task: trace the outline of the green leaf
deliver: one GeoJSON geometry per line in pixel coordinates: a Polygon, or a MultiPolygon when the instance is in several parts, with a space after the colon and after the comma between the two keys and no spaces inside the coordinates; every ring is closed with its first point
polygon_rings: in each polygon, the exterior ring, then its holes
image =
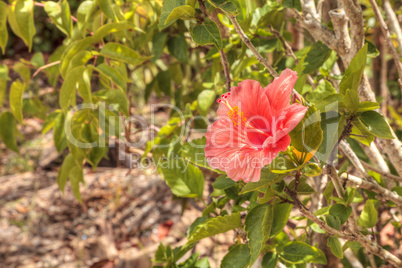
{"type": "Polygon", "coordinates": [[[276,194],[272,186],[268,186],[270,187],[267,187],[266,192],[265,190],[264,196],[259,198],[259,203],[264,204],[262,203],[267,203],[271,200],[276,196],[276,194]]]}
{"type": "Polygon", "coordinates": [[[16,127],[17,123],[13,114],[7,111],[0,114],[0,137],[4,144],[11,150],[18,153],[19,151],[17,144],[16,135],[15,136],[16,131],[16,127]]]}
{"type": "Polygon", "coordinates": [[[188,47],[186,39],[184,36],[180,34],[170,38],[167,44],[168,48],[170,54],[180,61],[183,62],[187,62],[188,60],[188,47]]]}
{"type": "Polygon", "coordinates": [[[65,78],[68,70],[68,68],[73,57],[79,52],[85,50],[91,45],[93,38],[94,37],[88,37],[81,40],[74,42],[69,46],[66,48],[62,55],[60,59],[60,74],[61,74],[63,78],[65,78]]]}
{"type": "Polygon", "coordinates": [[[216,97],[216,92],[213,90],[204,90],[198,95],[197,100],[197,108],[199,112],[201,115],[206,116],[211,106],[214,102],[216,97]]]}
{"type": "Polygon", "coordinates": [[[92,147],[89,153],[87,159],[93,167],[94,171],[95,171],[97,166],[103,157],[105,157],[108,151],[108,147],[94,147],[93,149],[92,147]]]}
{"type": "Polygon", "coordinates": [[[367,228],[373,228],[376,224],[378,220],[378,213],[376,209],[375,208],[373,200],[369,199],[368,199],[360,216],[359,219],[359,225],[360,225],[367,228]]]}
{"type": "Polygon", "coordinates": [[[4,64],[0,64],[0,107],[2,107],[5,99],[6,98],[7,86],[7,81],[9,80],[8,73],[8,69],[6,65],[4,64]]]}
{"type": "Polygon", "coordinates": [[[365,101],[366,102],[361,102],[359,103],[358,112],[364,112],[373,110],[381,108],[380,107],[380,106],[377,102],[365,101]]]}
{"type": "Polygon", "coordinates": [[[326,221],[328,225],[329,226],[337,230],[340,230],[341,224],[341,222],[338,216],[335,217],[330,214],[329,213],[326,217],[326,221]]]}
{"type": "Polygon", "coordinates": [[[28,66],[20,62],[14,64],[13,68],[15,72],[17,72],[23,80],[25,82],[29,82],[29,81],[31,78],[31,74],[30,70],[28,66]]]}
{"type": "Polygon", "coordinates": [[[320,254],[317,249],[305,243],[297,241],[293,241],[288,243],[287,243],[283,249],[283,251],[280,255],[281,258],[290,263],[297,264],[302,263],[309,262],[320,255],[320,254]]]}
{"type": "Polygon", "coordinates": [[[236,6],[233,2],[226,0],[208,0],[209,3],[215,7],[220,9],[226,13],[226,14],[234,16],[239,14],[239,13],[236,6]]]}
{"type": "Polygon", "coordinates": [[[220,268],[247,268],[250,261],[250,250],[247,244],[240,244],[231,248],[229,252],[226,254],[222,260],[220,268]]]}
{"type": "Polygon", "coordinates": [[[357,112],[359,108],[359,102],[360,104],[359,97],[357,91],[353,90],[347,89],[345,94],[344,103],[346,108],[353,114],[357,112]]]}
{"type": "Polygon", "coordinates": [[[336,204],[330,207],[329,214],[332,215],[335,219],[335,217],[339,217],[341,224],[343,224],[347,221],[350,216],[352,212],[352,208],[348,206],[348,207],[342,204],[336,204]]]}
{"type": "Polygon", "coordinates": [[[60,154],[67,146],[67,141],[64,126],[65,121],[65,117],[63,113],[61,111],[56,118],[55,121],[53,135],[53,139],[57,150],[60,154]]]}
{"type": "Polygon", "coordinates": [[[77,165],[72,154],[68,154],[64,159],[61,167],[59,170],[57,180],[58,185],[61,191],[64,192],[65,186],[70,175],[70,173],[74,167],[78,166],[77,165]]]}
{"type": "Polygon", "coordinates": [[[154,56],[151,61],[154,62],[158,59],[159,59],[162,54],[167,38],[168,34],[165,32],[158,32],[153,35],[152,44],[152,53],[154,56]]]}
{"type": "Polygon", "coordinates": [[[152,58],[150,57],[144,57],[140,56],[137,52],[130,48],[126,46],[122,45],[118,43],[108,42],[101,51],[100,54],[108,58],[109,58],[117,60],[122,61],[135,66],[140,64],[146,60],[152,58]]]}
{"type": "Polygon", "coordinates": [[[383,116],[378,113],[374,111],[369,111],[362,113],[360,117],[359,118],[361,122],[365,125],[370,133],[378,137],[386,139],[394,139],[394,137],[391,132],[390,128],[388,124],[385,120],[383,116]]]}
{"type": "Polygon", "coordinates": [[[324,80],[324,82],[319,84],[314,90],[314,91],[309,93],[306,98],[310,103],[317,104],[322,100],[327,97],[334,94],[337,94],[337,92],[335,88],[333,86],[328,80],[324,80]]]}
{"type": "Polygon", "coordinates": [[[278,254],[275,252],[269,252],[264,255],[264,256],[261,264],[262,268],[276,268],[277,266],[276,267],[278,260],[278,254]]]}
{"type": "Polygon", "coordinates": [[[166,20],[165,24],[168,24],[177,20],[177,19],[181,19],[184,20],[194,18],[195,14],[195,10],[192,6],[186,5],[184,5],[174,8],[172,11],[168,16],[166,20]]]}
{"type": "Polygon", "coordinates": [[[322,170],[317,164],[313,163],[309,163],[309,164],[305,166],[302,172],[302,174],[306,176],[311,177],[319,176],[322,172],[322,170]]]}
{"type": "Polygon", "coordinates": [[[220,175],[212,185],[215,189],[220,189],[222,190],[227,189],[235,185],[236,183],[236,182],[232,180],[225,175],[220,175]]]}
{"type": "Polygon", "coordinates": [[[97,0],[99,6],[102,12],[109,18],[117,22],[119,22],[119,20],[112,5],[112,1],[110,0],[97,0]]]}
{"type": "Polygon", "coordinates": [[[298,169],[294,162],[284,157],[280,156],[278,156],[267,166],[269,170],[273,173],[282,174],[288,173],[294,170],[298,169]]]}
{"type": "Polygon", "coordinates": [[[331,180],[328,184],[328,185],[325,189],[323,194],[328,204],[329,202],[330,204],[331,199],[330,198],[332,197],[334,189],[334,186],[331,180]]]}
{"type": "Polygon", "coordinates": [[[203,138],[196,139],[188,142],[182,145],[181,152],[184,158],[188,161],[189,161],[195,165],[206,168],[221,174],[225,174],[225,172],[218,170],[212,169],[208,164],[206,159],[204,150],[206,142],[206,137],[201,137],[203,138]]]}
{"type": "Polygon", "coordinates": [[[245,228],[249,241],[251,258],[250,259],[250,266],[252,266],[262,252],[264,248],[265,244],[269,238],[271,230],[273,217],[273,204],[261,204],[254,207],[247,215],[245,221],[245,228]]]}
{"type": "Polygon", "coordinates": [[[340,94],[333,94],[326,97],[320,101],[316,104],[316,108],[321,112],[325,112],[334,111],[338,112],[342,107],[344,99],[344,96],[340,94]]]}
{"type": "Polygon", "coordinates": [[[59,103],[61,108],[65,113],[70,106],[75,106],[76,104],[76,91],[78,88],[78,82],[82,79],[84,71],[87,69],[85,66],[80,66],[73,69],[68,72],[60,91],[59,99],[59,103]]]}
{"type": "Polygon", "coordinates": [[[282,204],[276,204],[273,209],[273,219],[270,237],[274,237],[280,233],[286,225],[287,223],[293,206],[290,204],[284,203],[282,204]]]}
{"type": "Polygon", "coordinates": [[[323,131],[323,140],[320,146],[317,151],[316,155],[321,161],[325,162],[329,156],[330,153],[339,139],[343,131],[344,127],[346,123],[346,119],[344,115],[341,115],[336,112],[332,111],[331,112],[321,113],[321,127],[323,131]]]}
{"type": "Polygon", "coordinates": [[[353,129],[352,127],[351,137],[354,139],[359,141],[364,144],[368,146],[370,146],[371,142],[374,140],[375,136],[371,134],[366,126],[361,122],[360,118],[356,118],[352,121],[353,129]]]}
{"type": "Polygon", "coordinates": [[[127,116],[129,116],[129,102],[126,95],[120,90],[116,89],[106,90],[105,99],[106,105],[110,106],[113,105],[114,110],[116,110],[123,114],[127,116]]]}
{"type": "Polygon", "coordinates": [[[163,177],[167,184],[171,189],[174,194],[181,197],[195,197],[202,198],[203,191],[204,179],[203,175],[199,168],[179,158],[180,159],[168,159],[165,164],[163,162],[161,168],[163,177]]]}
{"type": "MultiPolygon", "coordinates": [[[[7,20],[7,4],[2,1],[0,1],[0,11],[1,9],[0,16],[0,48],[2,49],[2,53],[4,56],[6,48],[8,40],[7,20]]],[[[1,106],[1,102],[0,104],[1,106]]]]}
{"type": "Polygon", "coordinates": [[[80,194],[80,188],[79,183],[84,181],[83,178],[83,169],[81,166],[75,165],[71,170],[69,175],[71,187],[74,195],[77,200],[82,203],[81,195],[80,194]]]}
{"type": "Polygon", "coordinates": [[[85,51],[80,51],[75,55],[72,57],[67,69],[66,68],[66,73],[67,73],[71,70],[79,66],[83,66],[84,65],[92,58],[96,55],[98,55],[99,54],[95,51],[91,51],[83,50],[85,51]]]}
{"type": "Polygon", "coordinates": [[[327,240],[327,245],[330,249],[333,254],[334,255],[339,258],[342,259],[343,257],[343,253],[341,245],[337,236],[333,237],[328,237],[327,240]]]}
{"type": "Polygon", "coordinates": [[[14,2],[13,1],[13,5],[9,5],[7,9],[8,17],[8,21],[14,33],[23,40],[25,44],[29,49],[31,51],[33,39],[34,34],[35,36],[36,30],[34,24],[34,0],[18,0],[14,2]]]}
{"type": "Polygon", "coordinates": [[[210,268],[210,265],[208,257],[205,257],[201,259],[196,262],[194,268],[210,268]]]}
{"type": "Polygon", "coordinates": [[[339,86],[340,90],[340,93],[344,95],[346,94],[346,90],[349,89],[353,91],[357,91],[359,85],[363,74],[366,63],[367,55],[367,50],[368,46],[366,43],[358,52],[355,56],[351,61],[346,71],[344,76],[341,81],[339,86]]]}
{"type": "Polygon", "coordinates": [[[163,92],[166,96],[170,96],[171,94],[171,81],[172,79],[171,74],[169,70],[165,70],[167,71],[160,71],[155,78],[158,86],[158,89],[163,92]]]}
{"type": "Polygon", "coordinates": [[[259,190],[263,188],[268,187],[282,180],[287,174],[276,174],[269,171],[265,168],[264,167],[261,171],[261,179],[257,182],[248,182],[240,192],[240,194],[244,194],[250,192],[259,190]]]}
{"type": "Polygon", "coordinates": [[[72,33],[72,25],[70,9],[67,1],[64,0],[59,3],[48,1],[45,3],[44,8],[46,12],[53,22],[57,28],[69,37],[71,37],[72,33]]]}
{"type": "MultiPolygon", "coordinates": [[[[307,182],[306,184],[306,178],[302,177],[300,180],[297,190],[297,194],[300,195],[309,195],[316,192],[315,191],[307,182]]],[[[294,189],[295,180],[292,180],[289,184],[288,186],[290,189],[294,189]]]]}
{"type": "Polygon", "coordinates": [[[325,253],[320,249],[318,248],[316,248],[320,255],[312,260],[311,262],[313,263],[324,264],[322,265],[327,265],[327,261],[325,253]]]}
{"type": "Polygon", "coordinates": [[[92,37],[92,43],[95,44],[99,42],[105,37],[113,33],[114,33],[127,30],[135,30],[143,33],[143,30],[135,26],[135,24],[128,22],[113,22],[104,25],[96,30],[93,36],[92,37]]]}
{"type": "Polygon", "coordinates": [[[17,80],[12,83],[10,90],[10,97],[9,95],[10,101],[10,107],[12,112],[17,120],[21,123],[22,123],[23,117],[22,111],[23,99],[23,94],[25,90],[25,84],[21,83],[21,80],[17,80]]]}
{"type": "Polygon", "coordinates": [[[376,58],[380,53],[376,47],[373,43],[367,40],[365,40],[365,43],[369,44],[368,45],[368,49],[367,56],[370,58],[376,58]]]}
{"type": "Polygon", "coordinates": [[[323,139],[323,132],[321,129],[321,118],[320,114],[314,106],[311,106],[307,111],[305,116],[303,119],[289,134],[291,138],[291,143],[299,152],[304,153],[309,153],[318,149],[323,139]]]}
{"type": "Polygon", "coordinates": [[[208,237],[213,236],[217,234],[226,232],[233,229],[241,227],[241,222],[240,213],[232,213],[231,215],[219,216],[215,218],[212,218],[207,221],[196,226],[188,239],[186,245],[190,245],[197,242],[202,239],[208,237]]]}
{"type": "Polygon", "coordinates": [[[77,10],[77,25],[79,30],[85,35],[88,22],[89,22],[97,4],[96,1],[87,0],[82,2],[79,6],[77,10]]]}
{"type": "Polygon", "coordinates": [[[79,81],[78,79],[78,86],[77,88],[78,92],[85,102],[92,103],[91,83],[91,80],[92,70],[88,68],[84,70],[83,74],[82,72],[82,77],[79,81]]]}
{"type": "MultiPolygon", "coordinates": [[[[330,49],[324,44],[320,41],[318,41],[312,46],[304,59],[304,63],[303,64],[304,68],[303,70],[303,74],[309,74],[315,71],[320,67],[323,65],[330,55],[332,50],[330,49]]],[[[297,0],[289,0],[292,2],[297,2],[297,0]]]]}
{"type": "Polygon", "coordinates": [[[293,8],[301,12],[302,10],[301,1],[299,0],[283,0],[282,3],[283,7],[289,8],[293,8]]]}
{"type": "MultiPolygon", "coordinates": [[[[127,90],[127,79],[126,79],[114,68],[103,63],[96,67],[92,67],[93,69],[97,71],[102,75],[104,76],[121,90],[119,91],[126,92],[127,90]]],[[[128,115],[128,114],[129,113],[125,114],[128,115]]]]}
{"type": "Polygon", "coordinates": [[[223,48],[222,47],[222,41],[218,26],[217,27],[216,23],[211,20],[206,18],[203,23],[199,24],[195,26],[190,30],[193,41],[199,45],[204,46],[202,45],[213,44],[219,49],[223,48]]]}
{"type": "Polygon", "coordinates": [[[169,16],[173,11],[175,8],[186,5],[185,0],[164,0],[163,3],[163,4],[160,17],[159,28],[162,29],[167,27],[174,23],[174,20],[167,22],[167,20],[169,16]]]}
{"type": "Polygon", "coordinates": [[[43,66],[44,64],[45,66],[45,63],[43,55],[41,52],[36,52],[32,57],[30,61],[31,64],[38,68],[43,66]]]}

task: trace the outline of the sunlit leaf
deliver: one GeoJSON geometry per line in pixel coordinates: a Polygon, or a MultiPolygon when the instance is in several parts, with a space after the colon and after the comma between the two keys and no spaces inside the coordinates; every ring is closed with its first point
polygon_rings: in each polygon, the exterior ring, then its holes
{"type": "Polygon", "coordinates": [[[11,5],[7,9],[8,21],[14,33],[21,38],[29,49],[31,51],[33,40],[34,34],[35,36],[36,31],[34,23],[34,0],[17,0],[11,5]]]}
{"type": "Polygon", "coordinates": [[[7,10],[7,4],[2,1],[0,1],[0,43],[0,47],[2,50],[2,54],[5,54],[6,47],[8,40],[7,20],[7,13],[6,8],[7,10]]]}
{"type": "Polygon", "coordinates": [[[21,80],[17,80],[12,83],[10,90],[10,107],[12,112],[17,120],[21,123],[22,123],[23,117],[22,111],[23,99],[23,94],[25,90],[25,84],[21,83],[21,80]]]}
{"type": "Polygon", "coordinates": [[[135,66],[140,64],[151,57],[142,57],[139,53],[128,47],[120,44],[118,43],[114,43],[110,42],[105,45],[105,47],[100,51],[101,55],[105,56],[105,57],[113,59],[122,61],[135,66]]]}
{"type": "Polygon", "coordinates": [[[3,142],[9,149],[18,153],[19,151],[17,144],[16,135],[16,125],[17,123],[13,114],[7,111],[0,114],[0,137],[3,142]]]}

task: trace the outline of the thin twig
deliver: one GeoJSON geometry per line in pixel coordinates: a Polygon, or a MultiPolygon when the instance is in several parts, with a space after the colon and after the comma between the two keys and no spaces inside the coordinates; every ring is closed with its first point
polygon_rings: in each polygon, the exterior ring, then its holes
{"type": "Polygon", "coordinates": [[[400,60],[399,61],[399,56],[394,45],[393,45],[391,37],[389,32],[388,27],[383,18],[381,14],[381,12],[375,0],[370,0],[372,7],[383,34],[385,38],[396,66],[399,76],[399,77],[398,81],[402,92],[402,64],[400,60]]]}
{"type": "Polygon", "coordinates": [[[344,141],[341,141],[339,145],[339,147],[346,156],[357,169],[361,176],[366,177],[368,177],[368,175],[363,166],[360,160],[354,152],[348,143],[344,141]]]}
{"type": "Polygon", "coordinates": [[[220,52],[221,60],[224,70],[225,79],[226,87],[227,91],[230,91],[231,85],[230,70],[226,56],[222,48],[218,51],[220,52]]]}
{"type": "Polygon", "coordinates": [[[386,13],[387,17],[387,18],[390,22],[391,27],[396,35],[396,39],[399,45],[399,50],[401,57],[402,55],[402,30],[397,17],[389,1],[390,0],[383,0],[384,9],[386,13]]]}
{"type": "MultiPolygon", "coordinates": [[[[256,48],[251,42],[237,21],[236,16],[234,16],[228,15],[228,17],[232,23],[236,31],[239,35],[241,39],[251,51],[257,59],[268,71],[274,78],[279,77],[279,75],[269,63],[266,58],[265,58],[260,54],[256,48]]],[[[294,95],[298,98],[300,98],[300,94],[294,89],[292,91],[294,95]]]]}
{"type": "Polygon", "coordinates": [[[299,210],[303,216],[315,223],[323,230],[333,236],[337,236],[340,238],[345,239],[349,241],[356,241],[360,242],[365,249],[371,253],[377,255],[382,259],[392,264],[396,267],[402,267],[402,261],[394,255],[386,250],[376,243],[370,240],[358,232],[353,232],[352,234],[349,230],[344,231],[340,231],[333,228],[327,225],[326,222],[320,219],[307,209],[294,193],[287,187],[285,187],[285,191],[294,201],[295,205],[299,210]]]}
{"type": "Polygon", "coordinates": [[[31,79],[35,77],[37,74],[43,70],[56,65],[60,64],[60,61],[57,61],[50,63],[46,65],[40,67],[36,70],[32,76],[32,78],[31,79]]]}
{"type": "Polygon", "coordinates": [[[360,161],[363,166],[367,169],[371,170],[379,174],[384,177],[397,181],[402,183],[402,177],[396,176],[392,174],[385,172],[384,172],[381,170],[372,166],[369,164],[363,161],[360,161]]]}
{"type": "Polygon", "coordinates": [[[273,77],[278,77],[279,75],[278,74],[265,58],[260,54],[256,48],[251,42],[237,21],[236,16],[228,15],[228,17],[232,23],[236,31],[239,35],[241,39],[251,51],[255,56],[260,63],[264,66],[273,77]]]}
{"type": "Polygon", "coordinates": [[[341,180],[347,183],[347,186],[349,182],[350,183],[354,186],[356,186],[376,193],[383,197],[387,200],[389,200],[400,206],[402,206],[402,197],[400,196],[395,192],[390,191],[376,183],[370,182],[358,177],[349,174],[343,173],[341,176],[341,180]]]}
{"type": "MultiPolygon", "coordinates": [[[[286,55],[292,57],[297,65],[299,62],[299,60],[294,53],[292,48],[289,44],[279,32],[271,25],[269,25],[270,32],[274,34],[282,43],[285,49],[285,51],[286,55]]],[[[314,86],[314,79],[309,75],[307,75],[307,82],[312,86],[314,86]]]]}
{"type": "MultiPolygon", "coordinates": [[[[225,82],[227,91],[230,91],[231,85],[230,70],[226,56],[222,48],[218,51],[220,52],[221,60],[223,66],[225,78],[225,82]]],[[[218,25],[220,24],[219,20],[216,15],[215,13],[215,16],[209,16],[205,5],[203,1],[204,0],[198,0],[199,6],[201,10],[205,17],[208,17],[218,25]]],[[[222,30],[218,27],[221,37],[222,35],[222,30]]]]}

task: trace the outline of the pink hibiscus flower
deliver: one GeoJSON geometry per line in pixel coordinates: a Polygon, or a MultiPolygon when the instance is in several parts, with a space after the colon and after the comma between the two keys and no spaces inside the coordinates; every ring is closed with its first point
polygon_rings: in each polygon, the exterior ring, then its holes
{"type": "Polygon", "coordinates": [[[280,151],[285,151],[289,145],[291,140],[288,134],[303,118],[308,108],[298,103],[290,104],[290,99],[293,87],[297,79],[297,73],[287,69],[269,85],[264,88],[255,80],[244,80],[236,87],[232,87],[231,92],[225,94],[218,100],[219,104],[217,121],[210,125],[206,134],[207,143],[205,149],[205,155],[211,168],[223,170],[232,180],[237,181],[241,179],[245,182],[254,182],[260,179],[261,170],[265,165],[270,164],[280,151]]]}

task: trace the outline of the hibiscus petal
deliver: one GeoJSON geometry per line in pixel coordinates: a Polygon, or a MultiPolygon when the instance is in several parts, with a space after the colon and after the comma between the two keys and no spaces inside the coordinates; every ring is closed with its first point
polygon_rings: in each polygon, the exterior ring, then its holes
{"type": "Polygon", "coordinates": [[[245,137],[243,136],[241,131],[238,131],[238,128],[234,128],[232,122],[227,118],[225,119],[219,119],[207,128],[209,129],[205,135],[207,140],[205,150],[205,155],[207,159],[208,163],[211,168],[216,168],[221,170],[225,170],[229,157],[235,154],[241,150],[245,145],[244,141],[245,137]],[[223,157],[225,159],[222,161],[223,157]]]}
{"type": "Polygon", "coordinates": [[[275,116],[281,115],[284,109],[289,105],[290,99],[291,94],[295,83],[297,79],[297,73],[289,69],[285,69],[280,75],[279,77],[275,78],[273,82],[264,88],[266,96],[267,96],[271,104],[271,108],[275,116]]]}
{"type": "Polygon", "coordinates": [[[263,144],[263,148],[268,147],[284,137],[287,134],[296,127],[298,123],[302,120],[308,108],[300,104],[296,103],[289,106],[284,110],[282,114],[277,120],[272,120],[275,121],[275,128],[272,128],[272,137],[268,137],[263,144]]]}
{"type": "MultiPolygon", "coordinates": [[[[267,96],[264,94],[264,90],[258,81],[252,80],[244,80],[239,83],[237,87],[231,87],[231,94],[224,100],[227,100],[230,107],[238,107],[239,111],[241,111],[245,117],[253,123],[257,127],[260,125],[264,126],[268,120],[272,117],[271,106],[267,96]]],[[[230,109],[225,103],[226,102],[221,102],[217,112],[218,116],[227,116],[230,109]]]]}
{"type": "Polygon", "coordinates": [[[305,115],[305,114],[308,109],[308,107],[306,107],[300,104],[296,103],[289,106],[285,109],[283,113],[285,116],[285,120],[280,123],[284,124],[281,127],[284,132],[285,130],[287,134],[288,133],[295,128],[305,115]]]}

